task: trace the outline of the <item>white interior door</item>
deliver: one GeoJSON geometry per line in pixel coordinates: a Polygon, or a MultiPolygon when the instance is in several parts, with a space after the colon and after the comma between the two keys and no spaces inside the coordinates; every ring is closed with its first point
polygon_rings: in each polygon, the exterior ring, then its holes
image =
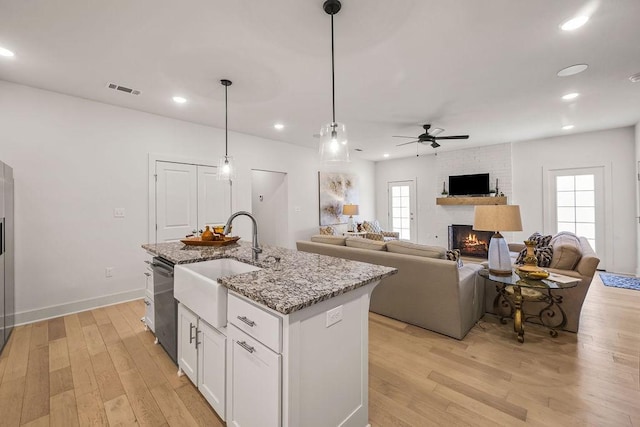
{"type": "Polygon", "coordinates": [[[288,232],[288,200],[287,177],[286,173],[259,170],[252,170],[252,213],[256,219],[258,225],[259,235],[259,243],[274,246],[279,246],[286,247],[288,244],[287,240],[288,232]]]}
{"type": "Polygon", "coordinates": [[[182,239],[198,227],[197,179],[196,165],[157,161],[156,166],[156,243],[182,239]]]}
{"type": "Polygon", "coordinates": [[[415,207],[416,203],[415,184],[414,180],[407,181],[389,182],[388,185],[389,219],[389,228],[393,231],[400,233],[400,239],[410,240],[415,243],[417,236],[417,229],[415,221],[415,207]]]}
{"type": "Polygon", "coordinates": [[[198,213],[197,217],[198,225],[198,229],[204,229],[205,225],[224,224],[229,217],[231,213],[230,193],[231,189],[230,181],[221,181],[217,180],[217,167],[197,165],[197,175],[198,195],[197,199],[198,205],[198,213]]]}

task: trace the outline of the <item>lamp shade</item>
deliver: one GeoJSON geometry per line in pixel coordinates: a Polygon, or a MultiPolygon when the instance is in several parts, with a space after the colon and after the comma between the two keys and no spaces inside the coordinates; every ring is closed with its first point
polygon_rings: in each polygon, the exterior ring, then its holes
{"type": "Polygon", "coordinates": [[[344,204],[343,207],[342,211],[343,215],[348,215],[350,216],[359,214],[359,206],[354,204],[344,204]]]}
{"type": "Polygon", "coordinates": [[[473,229],[480,231],[522,231],[522,226],[519,205],[480,205],[475,207],[475,211],[473,229]]]}

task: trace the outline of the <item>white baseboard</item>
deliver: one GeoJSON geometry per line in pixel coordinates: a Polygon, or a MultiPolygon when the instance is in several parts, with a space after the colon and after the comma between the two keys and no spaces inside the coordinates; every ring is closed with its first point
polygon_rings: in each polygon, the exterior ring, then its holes
{"type": "Polygon", "coordinates": [[[17,326],[66,315],[101,307],[116,304],[133,300],[143,298],[145,294],[145,288],[139,289],[83,300],[22,312],[15,314],[15,325],[17,326]]]}

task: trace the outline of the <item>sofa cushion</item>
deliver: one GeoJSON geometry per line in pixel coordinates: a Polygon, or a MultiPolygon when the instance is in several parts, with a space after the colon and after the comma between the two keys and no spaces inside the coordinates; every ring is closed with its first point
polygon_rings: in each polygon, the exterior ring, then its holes
{"type": "Polygon", "coordinates": [[[380,251],[386,251],[386,243],[383,241],[379,241],[367,239],[359,237],[346,237],[346,246],[350,247],[380,251]]]}
{"type": "Polygon", "coordinates": [[[393,240],[386,243],[388,253],[389,252],[433,258],[441,259],[445,259],[446,249],[442,248],[443,247],[416,244],[406,240],[393,240]]]}
{"type": "Polygon", "coordinates": [[[551,243],[553,250],[553,256],[549,267],[553,268],[567,270],[573,270],[576,266],[582,257],[582,252],[580,240],[575,234],[568,232],[560,232],[552,238],[551,243]]]}
{"type": "Polygon", "coordinates": [[[322,235],[321,234],[312,236],[310,240],[313,242],[319,243],[330,244],[334,245],[345,246],[345,242],[346,238],[342,236],[326,235],[322,235]]]}

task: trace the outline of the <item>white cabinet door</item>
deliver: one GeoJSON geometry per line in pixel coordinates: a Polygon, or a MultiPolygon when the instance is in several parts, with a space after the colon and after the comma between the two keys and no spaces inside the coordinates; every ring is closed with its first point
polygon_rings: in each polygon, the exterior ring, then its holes
{"type": "Polygon", "coordinates": [[[182,304],[178,304],[178,367],[189,377],[193,384],[197,384],[197,354],[196,341],[198,337],[196,333],[198,320],[197,316],[189,310],[182,304]]]}
{"type": "Polygon", "coordinates": [[[231,413],[227,414],[230,425],[241,427],[259,426],[263,427],[280,426],[281,416],[281,355],[277,354],[232,325],[229,325],[229,331],[232,337],[230,354],[231,359],[230,368],[231,413]]]}
{"type": "Polygon", "coordinates": [[[225,418],[226,369],[226,337],[201,319],[199,319],[198,329],[199,333],[198,338],[199,342],[198,347],[198,388],[201,393],[217,413],[223,421],[225,418]]]}
{"type": "Polygon", "coordinates": [[[148,329],[155,333],[155,324],[154,303],[153,294],[146,290],[144,302],[146,307],[145,311],[145,315],[144,322],[148,329]]]}
{"type": "Polygon", "coordinates": [[[194,230],[198,229],[197,170],[195,165],[157,161],[156,166],[157,179],[156,184],[156,243],[182,239],[194,230]]]}
{"type": "Polygon", "coordinates": [[[201,166],[197,166],[198,192],[198,229],[204,229],[206,225],[224,224],[231,214],[230,190],[231,188],[230,181],[221,181],[217,180],[217,168],[209,166],[201,166]]]}

